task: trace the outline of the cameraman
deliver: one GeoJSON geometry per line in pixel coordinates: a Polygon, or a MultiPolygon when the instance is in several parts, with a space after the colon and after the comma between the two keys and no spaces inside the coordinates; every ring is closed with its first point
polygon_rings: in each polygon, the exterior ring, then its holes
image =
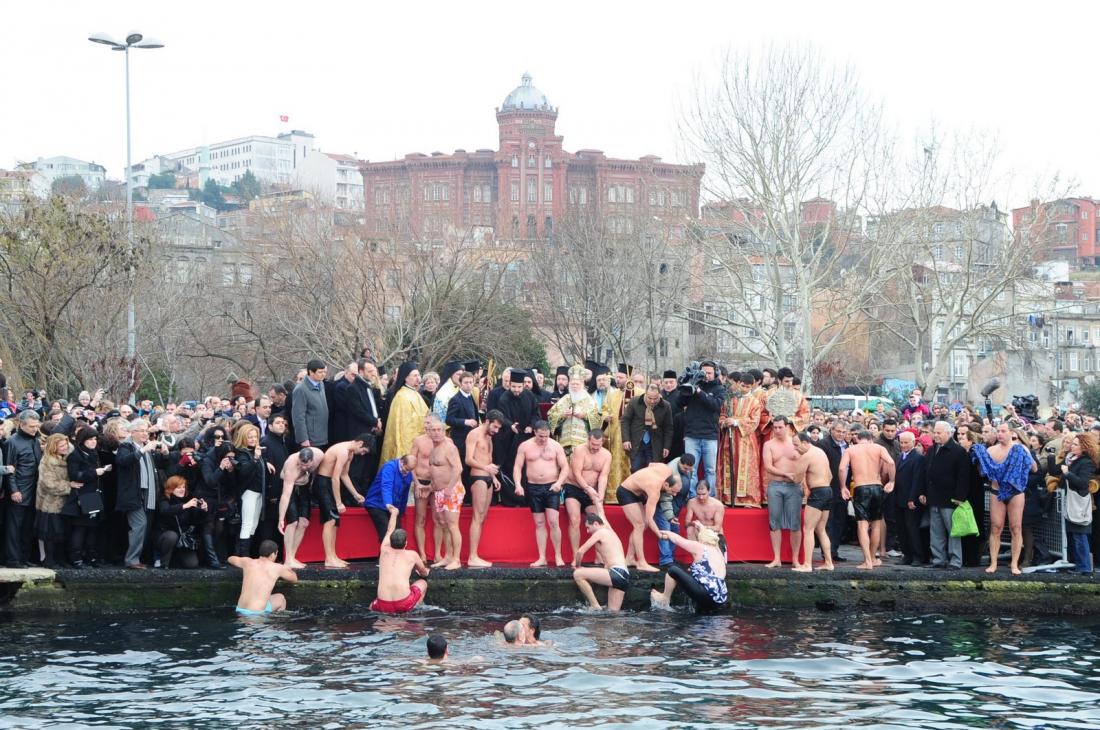
{"type": "Polygon", "coordinates": [[[716,378],[716,366],[714,361],[703,361],[700,367],[704,375],[703,380],[695,387],[692,395],[688,396],[681,395],[680,403],[685,409],[683,417],[684,429],[684,454],[693,454],[697,463],[703,463],[705,478],[708,484],[714,484],[718,443],[719,423],[719,412],[726,393],[716,378]]]}

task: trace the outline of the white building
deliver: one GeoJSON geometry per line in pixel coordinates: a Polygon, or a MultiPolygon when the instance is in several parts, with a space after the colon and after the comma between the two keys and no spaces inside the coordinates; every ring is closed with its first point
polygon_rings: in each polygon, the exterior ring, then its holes
{"type": "Polygon", "coordinates": [[[363,179],[358,167],[359,161],[349,155],[317,152],[309,155],[298,167],[295,186],[312,192],[321,200],[339,209],[348,210],[364,210],[364,188],[363,179]]]}
{"type": "Polygon", "coordinates": [[[89,191],[96,191],[102,186],[106,178],[105,168],[97,163],[84,161],[63,155],[49,158],[38,158],[35,162],[22,163],[18,166],[18,170],[32,170],[41,174],[45,180],[47,188],[51,187],[54,181],[60,178],[71,177],[80,177],[89,191]]]}
{"type": "Polygon", "coordinates": [[[294,130],[274,137],[254,135],[187,149],[160,156],[200,173],[200,185],[213,178],[218,184],[227,185],[239,178],[249,169],[260,182],[287,185],[294,181],[296,169],[316,152],[314,136],[308,132],[294,130]]]}
{"type": "Polygon", "coordinates": [[[50,185],[42,174],[34,170],[0,170],[0,204],[19,203],[29,198],[46,198],[50,192],[50,185]]]}

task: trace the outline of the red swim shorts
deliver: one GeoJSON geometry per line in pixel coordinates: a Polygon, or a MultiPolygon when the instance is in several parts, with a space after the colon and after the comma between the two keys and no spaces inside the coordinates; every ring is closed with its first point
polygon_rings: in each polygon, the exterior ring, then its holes
{"type": "Polygon", "coordinates": [[[370,610],[388,614],[399,614],[406,613],[412,610],[422,598],[423,594],[419,586],[414,584],[410,586],[410,592],[405,598],[393,601],[380,599],[375,599],[370,605],[370,610]]]}

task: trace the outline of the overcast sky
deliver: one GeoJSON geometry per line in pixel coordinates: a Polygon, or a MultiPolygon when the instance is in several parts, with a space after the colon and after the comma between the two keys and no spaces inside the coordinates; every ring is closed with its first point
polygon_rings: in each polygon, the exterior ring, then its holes
{"type": "Polygon", "coordinates": [[[699,75],[710,73],[725,50],[746,50],[771,42],[815,43],[828,59],[855,66],[870,94],[881,98],[893,120],[903,127],[979,128],[999,137],[1005,162],[1023,178],[1054,170],[1077,182],[1078,194],[1100,196],[1100,145],[1092,143],[1099,116],[1092,95],[1100,4],[1080,3],[678,2],[437,3],[253,2],[40,2],[6,4],[0,35],[0,169],[22,161],[63,154],[104,163],[111,177],[122,178],[125,163],[123,55],[85,40],[94,31],[122,37],[132,28],[164,41],[166,48],[132,52],[133,159],[251,134],[273,134],[293,128],[312,131],[322,149],[377,161],[419,152],[496,147],[494,110],[527,70],[559,111],[558,128],[567,149],[597,148],[619,158],[651,154],[679,160],[675,108],[699,75]]]}

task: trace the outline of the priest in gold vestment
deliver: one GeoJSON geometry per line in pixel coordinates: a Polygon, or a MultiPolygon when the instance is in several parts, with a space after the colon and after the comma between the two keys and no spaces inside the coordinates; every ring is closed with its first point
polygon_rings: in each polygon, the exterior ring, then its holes
{"type": "Polygon", "coordinates": [[[416,362],[405,362],[399,369],[388,397],[388,413],[380,459],[380,463],[385,463],[392,459],[400,457],[410,452],[412,441],[418,436],[424,433],[424,423],[429,409],[419,392],[420,374],[416,362]]]}

